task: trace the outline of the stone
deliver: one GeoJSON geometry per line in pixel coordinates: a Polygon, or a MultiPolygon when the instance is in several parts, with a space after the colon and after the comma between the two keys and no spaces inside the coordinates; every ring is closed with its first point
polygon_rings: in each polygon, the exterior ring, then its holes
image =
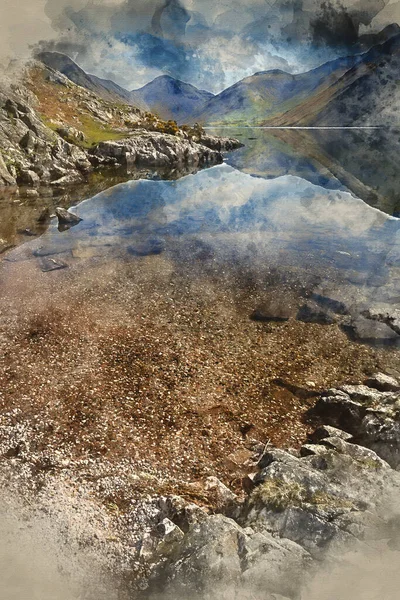
{"type": "Polygon", "coordinates": [[[40,267],[43,273],[44,272],[50,272],[52,271],[64,269],[68,267],[68,265],[64,262],[59,259],[55,259],[47,257],[42,257],[40,260],[40,267]]]}
{"type": "Polygon", "coordinates": [[[213,515],[198,525],[191,528],[167,559],[161,562],[153,569],[149,582],[149,593],[160,593],[165,598],[184,598],[192,596],[208,599],[230,600],[243,596],[244,592],[251,590],[256,594],[279,594],[291,596],[296,594],[305,570],[310,564],[309,555],[299,546],[287,540],[277,540],[267,533],[252,532],[249,528],[243,529],[234,521],[222,515],[213,515]]]}
{"type": "Polygon", "coordinates": [[[326,310],[324,310],[316,303],[307,302],[307,303],[300,307],[296,316],[297,320],[308,323],[317,323],[325,325],[329,325],[335,323],[336,321],[335,317],[326,310]]]}
{"type": "Polygon", "coordinates": [[[23,169],[19,172],[18,179],[18,183],[19,183],[32,186],[39,186],[40,182],[40,179],[38,175],[33,170],[23,169]]]}
{"type": "Polygon", "coordinates": [[[67,173],[67,174],[56,180],[51,180],[51,185],[57,187],[63,187],[77,184],[83,182],[83,177],[79,172],[75,171],[71,171],[67,173]]]}
{"type": "Polygon", "coordinates": [[[212,476],[206,479],[205,484],[205,489],[213,498],[213,500],[218,510],[218,511],[231,514],[237,507],[237,502],[238,500],[236,495],[216,477],[212,476]]]}
{"type": "Polygon", "coordinates": [[[373,388],[380,391],[400,391],[400,383],[394,378],[390,376],[383,373],[377,373],[365,380],[364,384],[369,387],[373,388]]]}
{"type": "Polygon", "coordinates": [[[16,185],[17,182],[15,178],[9,172],[2,156],[0,152],[0,186],[3,185],[16,185]]]}
{"type": "Polygon", "coordinates": [[[389,326],[395,333],[400,335],[400,310],[391,305],[387,304],[382,304],[369,308],[362,312],[362,315],[368,319],[380,322],[385,324],[389,326]]]}
{"type": "Polygon", "coordinates": [[[321,294],[317,293],[313,293],[311,297],[317,304],[337,314],[344,315],[349,314],[349,309],[343,301],[321,294]]]}
{"type": "Polygon", "coordinates": [[[375,401],[379,401],[380,397],[381,397],[377,391],[367,386],[363,385],[344,385],[339,388],[340,391],[342,391],[346,394],[353,400],[360,402],[367,403],[371,403],[375,401]]]}
{"type": "Polygon", "coordinates": [[[37,143],[37,138],[35,134],[30,130],[21,138],[21,139],[19,143],[22,149],[32,152],[35,150],[37,143]]]}
{"type": "Polygon", "coordinates": [[[389,325],[384,322],[380,322],[377,320],[371,320],[362,315],[358,315],[350,320],[348,323],[342,323],[341,328],[351,339],[372,345],[383,346],[388,346],[397,344],[399,341],[399,336],[389,325]]]}
{"type": "Polygon", "coordinates": [[[346,441],[352,440],[352,435],[335,427],[328,425],[322,425],[317,428],[313,433],[309,435],[309,439],[315,444],[319,443],[321,440],[332,437],[338,437],[346,441]]]}
{"type": "Polygon", "coordinates": [[[77,224],[83,220],[73,213],[61,207],[57,207],[55,210],[55,213],[58,219],[59,226],[67,226],[71,227],[77,224]]]}

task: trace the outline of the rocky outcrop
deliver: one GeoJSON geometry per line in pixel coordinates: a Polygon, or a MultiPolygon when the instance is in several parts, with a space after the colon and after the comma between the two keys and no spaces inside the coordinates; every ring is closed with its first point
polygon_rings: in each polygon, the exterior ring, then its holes
{"type": "Polygon", "coordinates": [[[255,472],[246,477],[247,497],[240,502],[236,496],[235,518],[229,518],[224,514],[206,515],[177,532],[165,534],[168,551],[164,552],[159,543],[157,553],[149,556],[154,565],[148,581],[151,592],[164,598],[183,597],[240,599],[257,597],[262,592],[264,598],[305,598],[301,591],[323,560],[336,561],[349,548],[361,551],[376,540],[385,538],[390,547],[398,543],[393,523],[399,518],[396,498],[400,490],[400,474],[392,468],[400,464],[397,402],[400,406],[399,381],[387,375],[377,374],[368,378],[365,385],[349,385],[323,393],[311,414],[327,423],[319,426],[299,450],[268,449],[262,453],[255,472]]]}
{"type": "Polygon", "coordinates": [[[242,145],[236,140],[206,136],[203,140],[196,140],[173,124],[169,127],[152,115],[143,113],[135,107],[107,102],[93,93],[73,83],[60,73],[38,62],[32,62],[26,69],[17,86],[13,83],[4,84],[0,91],[0,187],[17,185],[38,188],[42,186],[60,189],[86,181],[89,173],[95,169],[106,167],[126,169],[128,173],[135,168],[163,168],[200,167],[223,162],[221,151],[233,149],[242,145]],[[111,141],[97,142],[108,135],[111,141]]]}
{"type": "Polygon", "coordinates": [[[213,150],[217,150],[219,152],[232,151],[244,146],[240,141],[234,138],[219,137],[206,134],[203,132],[200,138],[194,138],[194,141],[213,150]]]}
{"type": "Polygon", "coordinates": [[[58,185],[60,180],[67,176],[75,182],[83,181],[85,174],[92,170],[92,166],[85,151],[77,146],[66,141],[44,124],[29,103],[34,101],[28,95],[24,98],[19,98],[20,91],[14,92],[13,98],[8,97],[0,90],[0,185],[19,185],[37,187],[41,185],[58,185]]]}
{"type": "Polygon", "coordinates": [[[155,132],[148,132],[143,130],[128,138],[118,141],[106,141],[99,144],[91,152],[92,163],[98,166],[103,165],[124,166],[129,170],[136,166],[147,167],[170,167],[174,165],[179,166],[185,164],[199,165],[216,164],[223,162],[222,154],[207,147],[177,136],[155,132]]]}

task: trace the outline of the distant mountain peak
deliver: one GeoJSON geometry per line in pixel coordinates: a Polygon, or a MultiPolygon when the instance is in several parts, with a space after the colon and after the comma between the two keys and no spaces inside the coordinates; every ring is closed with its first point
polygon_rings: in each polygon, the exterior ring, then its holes
{"type": "Polygon", "coordinates": [[[131,92],[131,102],[139,101],[147,105],[149,109],[163,119],[172,119],[177,121],[182,124],[195,112],[200,110],[214,95],[210,92],[199,89],[193,85],[174,78],[169,75],[165,74],[157,77],[142,87],[131,92]]]}

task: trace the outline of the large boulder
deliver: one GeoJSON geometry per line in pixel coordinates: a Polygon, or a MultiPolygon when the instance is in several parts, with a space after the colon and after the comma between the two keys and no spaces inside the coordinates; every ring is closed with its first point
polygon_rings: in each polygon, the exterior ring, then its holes
{"type": "Polygon", "coordinates": [[[254,597],[255,593],[271,594],[276,593],[293,598],[297,595],[305,569],[310,563],[310,557],[301,547],[287,540],[276,540],[269,534],[258,533],[249,528],[245,530],[234,521],[222,515],[214,515],[191,528],[168,558],[157,565],[150,578],[150,591],[166,600],[174,598],[188,599],[194,596],[206,600],[236,600],[254,597]]]}

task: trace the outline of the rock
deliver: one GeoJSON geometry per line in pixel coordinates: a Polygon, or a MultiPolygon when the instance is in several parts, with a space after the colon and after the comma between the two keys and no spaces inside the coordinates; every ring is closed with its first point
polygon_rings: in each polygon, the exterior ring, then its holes
{"type": "Polygon", "coordinates": [[[50,218],[50,209],[47,207],[46,207],[42,209],[37,219],[38,224],[39,223],[43,223],[47,222],[50,218]]]}
{"type": "Polygon", "coordinates": [[[323,309],[316,303],[309,302],[301,306],[296,316],[297,320],[308,323],[317,323],[325,325],[329,325],[335,323],[336,321],[335,317],[329,313],[329,311],[323,309]]]}
{"type": "Polygon", "coordinates": [[[64,262],[59,259],[55,259],[47,257],[42,257],[40,260],[40,267],[43,272],[48,272],[56,270],[60,270],[68,267],[68,265],[64,262]]]}
{"type": "Polygon", "coordinates": [[[349,314],[349,309],[343,301],[317,293],[313,293],[311,297],[316,303],[325,308],[326,308],[334,313],[338,314],[343,315],[349,314]]]}
{"type": "Polygon", "coordinates": [[[400,335],[400,310],[391,305],[387,304],[388,305],[384,304],[376,306],[367,309],[362,312],[362,315],[368,319],[380,322],[385,324],[389,326],[395,333],[400,335]]]}
{"type": "Polygon", "coordinates": [[[187,532],[192,525],[199,523],[209,517],[205,509],[191,503],[188,504],[184,499],[179,496],[168,496],[166,497],[160,497],[158,501],[161,520],[167,518],[178,526],[183,532],[187,532]]]}
{"type": "Polygon", "coordinates": [[[39,186],[40,182],[40,179],[38,175],[32,170],[22,169],[19,174],[18,177],[18,183],[19,183],[32,186],[39,186]]]}
{"type": "Polygon", "coordinates": [[[119,141],[108,141],[99,143],[90,153],[94,158],[101,159],[103,163],[115,164],[116,160],[127,168],[137,165],[144,167],[164,167],[177,166],[181,164],[192,164],[196,165],[209,164],[215,164],[223,162],[223,158],[218,152],[172,135],[153,132],[144,132],[119,141]]]}
{"type": "Polygon", "coordinates": [[[24,195],[28,198],[35,198],[39,197],[39,193],[38,190],[34,189],[26,189],[24,193],[24,195]]]}
{"type": "Polygon", "coordinates": [[[17,183],[16,179],[10,174],[7,168],[1,153],[0,154],[0,186],[5,185],[16,185],[17,183]]]}
{"type": "Polygon", "coordinates": [[[141,559],[150,562],[157,560],[158,555],[162,555],[164,558],[170,555],[173,551],[175,547],[182,539],[184,534],[180,528],[167,518],[165,518],[155,527],[146,533],[142,539],[139,555],[141,559]]]}
{"type": "Polygon", "coordinates": [[[352,435],[335,427],[328,425],[322,425],[316,429],[313,433],[309,435],[309,439],[315,444],[318,444],[321,440],[332,437],[337,437],[343,439],[344,441],[348,441],[352,439],[352,435]]]}
{"type": "Polygon", "coordinates": [[[344,385],[338,388],[338,389],[346,394],[353,400],[368,404],[378,401],[382,398],[377,392],[377,391],[367,386],[363,385],[344,385]]]}
{"type": "Polygon", "coordinates": [[[225,138],[204,134],[199,138],[194,139],[195,142],[207,147],[213,150],[217,150],[218,152],[227,151],[232,151],[244,146],[245,145],[235,138],[225,138]]]}
{"type": "Polygon", "coordinates": [[[353,436],[355,442],[372,450],[392,467],[396,469],[400,467],[400,391],[381,391],[362,385],[348,385],[336,390],[328,390],[324,396],[319,399],[314,407],[309,411],[310,415],[322,419],[329,424],[344,430],[353,436]]]}
{"type": "Polygon", "coordinates": [[[57,132],[61,137],[67,141],[74,143],[81,143],[86,141],[86,138],[83,132],[75,128],[70,126],[63,127],[57,128],[57,132]]]}
{"type": "Polygon", "coordinates": [[[278,541],[269,534],[261,534],[248,529],[244,530],[232,520],[221,515],[213,515],[199,525],[192,527],[166,561],[162,561],[153,571],[150,578],[149,593],[161,593],[164,598],[184,598],[198,594],[203,599],[217,598],[223,600],[238,598],[247,590],[257,594],[275,593],[292,596],[297,593],[304,570],[309,564],[309,556],[303,549],[287,540],[278,541]]]}
{"type": "Polygon", "coordinates": [[[350,319],[349,323],[342,323],[341,327],[346,334],[352,339],[361,342],[379,346],[392,345],[396,345],[400,340],[398,334],[387,324],[383,322],[373,321],[360,315],[350,319]]]}
{"type": "Polygon", "coordinates": [[[12,100],[11,99],[7,99],[5,103],[4,107],[9,117],[15,118],[19,118],[19,112],[16,103],[12,100]]]}
{"type": "Polygon", "coordinates": [[[262,306],[255,309],[250,315],[250,319],[254,321],[267,322],[284,322],[289,320],[294,315],[294,311],[290,308],[283,304],[267,306],[262,306]]]}
{"type": "Polygon", "coordinates": [[[365,380],[365,385],[380,391],[391,391],[395,392],[400,390],[400,383],[394,378],[388,375],[382,373],[378,373],[365,380]]]}
{"type": "Polygon", "coordinates": [[[21,139],[19,143],[22,149],[26,150],[32,153],[35,149],[37,144],[37,137],[33,132],[29,130],[21,139]]]}
{"type": "Polygon", "coordinates": [[[51,185],[57,187],[63,187],[78,184],[76,183],[81,183],[83,182],[83,178],[81,174],[76,171],[72,171],[67,173],[67,174],[56,180],[51,181],[51,185]]]}
{"type": "Polygon", "coordinates": [[[238,500],[236,495],[216,477],[212,476],[206,479],[205,484],[205,490],[211,494],[213,501],[219,512],[223,512],[225,514],[231,514],[236,511],[238,504],[238,500]]]}
{"type": "Polygon", "coordinates": [[[57,207],[55,210],[55,213],[58,219],[59,226],[67,226],[71,227],[77,224],[83,220],[73,213],[72,213],[61,207],[57,207]]]}
{"type": "Polygon", "coordinates": [[[28,128],[30,130],[37,136],[39,135],[38,126],[38,124],[36,118],[31,115],[27,114],[23,114],[19,116],[21,120],[28,128]]]}

